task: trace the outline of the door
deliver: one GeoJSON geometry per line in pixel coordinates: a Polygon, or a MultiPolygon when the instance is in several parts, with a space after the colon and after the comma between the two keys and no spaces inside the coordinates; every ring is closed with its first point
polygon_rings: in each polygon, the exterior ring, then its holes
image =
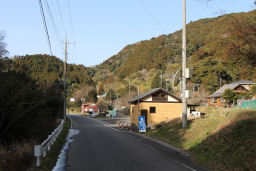
{"type": "Polygon", "coordinates": [[[145,116],[145,123],[147,127],[147,117],[148,111],[146,110],[141,110],[141,116],[145,116]]]}

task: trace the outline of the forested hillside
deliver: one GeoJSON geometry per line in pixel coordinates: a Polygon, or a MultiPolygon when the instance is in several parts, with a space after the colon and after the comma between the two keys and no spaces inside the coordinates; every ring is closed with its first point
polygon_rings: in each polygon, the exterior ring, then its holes
{"type": "MultiPolygon", "coordinates": [[[[246,79],[256,81],[256,72],[255,68],[256,62],[256,10],[246,13],[229,14],[215,18],[208,18],[189,23],[187,26],[187,61],[189,67],[193,69],[193,77],[190,81],[190,84],[195,83],[199,84],[201,88],[210,93],[220,87],[220,79],[222,84],[242,79],[246,79]]],[[[173,74],[180,68],[181,58],[181,30],[168,35],[162,35],[158,37],[132,44],[127,46],[116,55],[113,56],[96,67],[96,73],[93,80],[100,82],[106,86],[114,81],[108,80],[115,80],[117,90],[127,84],[128,79],[137,85],[140,84],[143,89],[147,90],[151,88],[151,83],[155,76],[161,72],[168,74],[168,78],[172,79],[173,74]]]]}
{"type": "MultiPolygon", "coordinates": [[[[44,55],[39,54],[37,55],[16,56],[10,59],[5,59],[6,61],[6,66],[8,62],[9,64],[8,69],[13,70],[17,72],[23,72],[27,74],[28,76],[39,84],[59,84],[62,82],[63,78],[63,65],[64,67],[63,61],[55,57],[44,55]]],[[[92,84],[92,81],[90,75],[87,71],[88,71],[85,66],[81,65],[71,64],[67,64],[67,83],[70,84],[81,84],[85,83],[92,84]]]]}
{"type": "MultiPolygon", "coordinates": [[[[0,116],[1,120],[0,125],[0,135],[1,139],[0,144],[2,140],[9,141],[16,140],[16,138],[21,136],[25,139],[38,139],[43,138],[56,126],[58,119],[63,118],[63,62],[58,58],[46,55],[27,55],[25,56],[16,56],[12,58],[0,58],[0,65],[1,91],[0,89],[1,96],[0,100],[1,108],[0,116]],[[39,137],[32,137],[37,134],[40,135],[39,137]],[[39,125],[38,119],[41,121],[39,125]],[[38,127],[35,129],[35,124],[38,127]]],[[[67,64],[68,73],[68,77],[67,81],[69,94],[72,94],[75,89],[80,87],[83,85],[94,85],[90,74],[86,68],[83,65],[67,64]]]]}

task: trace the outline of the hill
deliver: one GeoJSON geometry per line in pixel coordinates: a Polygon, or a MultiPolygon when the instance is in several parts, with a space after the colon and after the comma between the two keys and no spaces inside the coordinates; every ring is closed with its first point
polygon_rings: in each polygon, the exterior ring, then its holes
{"type": "MultiPolygon", "coordinates": [[[[188,84],[197,84],[209,94],[219,88],[219,81],[221,77],[222,84],[242,79],[246,79],[256,81],[256,73],[255,69],[256,61],[256,10],[245,13],[240,13],[224,15],[214,18],[209,18],[203,19],[187,24],[187,62],[189,67],[193,69],[193,77],[188,84]]],[[[152,81],[156,75],[161,71],[170,79],[176,71],[180,68],[181,58],[181,30],[168,35],[162,35],[158,37],[132,44],[127,46],[118,53],[94,68],[97,72],[94,76],[94,80],[105,85],[106,89],[109,89],[109,83],[116,88],[118,94],[125,94],[120,91],[127,86],[129,80],[134,85],[140,85],[143,92],[150,89],[152,81]]]]}
{"type": "MultiPolygon", "coordinates": [[[[39,84],[59,84],[62,82],[63,78],[63,68],[64,64],[63,61],[58,58],[53,56],[37,54],[37,55],[15,56],[14,57],[10,59],[6,59],[5,65],[9,65],[8,67],[6,66],[9,70],[13,70],[20,73],[24,73],[39,84]]],[[[89,84],[93,84],[89,73],[87,68],[85,66],[81,65],[71,64],[67,64],[67,83],[70,84],[82,84],[84,83],[89,84]]]]}

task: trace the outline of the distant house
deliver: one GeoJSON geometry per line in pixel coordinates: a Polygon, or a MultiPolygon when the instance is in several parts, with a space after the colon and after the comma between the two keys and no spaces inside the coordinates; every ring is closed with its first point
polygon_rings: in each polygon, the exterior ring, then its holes
{"type": "Polygon", "coordinates": [[[242,80],[240,81],[234,82],[230,84],[227,84],[223,86],[215,92],[209,96],[207,98],[207,102],[208,106],[224,106],[226,105],[225,101],[222,97],[223,94],[226,89],[230,89],[233,90],[238,93],[245,92],[251,91],[250,90],[251,86],[255,84],[254,82],[246,80],[242,80]]]}
{"type": "Polygon", "coordinates": [[[82,113],[85,114],[93,114],[94,112],[94,114],[99,112],[98,106],[95,104],[89,104],[83,103],[81,107],[82,113]]]}
{"type": "Polygon", "coordinates": [[[145,116],[146,123],[147,127],[153,127],[163,122],[179,117],[181,117],[182,110],[182,106],[181,99],[180,99],[169,92],[161,88],[155,88],[150,91],[143,94],[134,99],[129,101],[130,105],[130,121],[131,125],[135,125],[138,126],[138,116],[145,116]]]}
{"type": "Polygon", "coordinates": [[[97,95],[98,100],[99,99],[102,99],[106,97],[107,95],[107,93],[102,94],[104,95],[97,95]]]}

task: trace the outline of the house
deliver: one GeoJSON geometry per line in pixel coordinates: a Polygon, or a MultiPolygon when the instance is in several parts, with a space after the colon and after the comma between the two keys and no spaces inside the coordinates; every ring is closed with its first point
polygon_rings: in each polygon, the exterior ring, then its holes
{"type": "Polygon", "coordinates": [[[83,103],[81,107],[82,113],[85,114],[85,113],[90,114],[94,114],[99,112],[98,106],[95,104],[87,104],[83,103]]]}
{"type": "Polygon", "coordinates": [[[132,126],[138,126],[138,116],[145,116],[146,123],[147,127],[151,127],[152,128],[161,123],[179,117],[181,117],[182,110],[182,106],[181,99],[180,99],[169,92],[161,88],[155,88],[150,91],[143,94],[134,99],[129,101],[130,105],[130,122],[132,126]]]}
{"type": "Polygon", "coordinates": [[[254,82],[246,80],[240,80],[242,81],[237,81],[230,84],[227,84],[223,86],[215,92],[209,96],[207,98],[207,102],[208,106],[224,106],[226,105],[225,101],[222,97],[223,94],[226,89],[230,89],[233,90],[238,93],[246,92],[250,91],[251,86],[255,84],[254,82]]]}

